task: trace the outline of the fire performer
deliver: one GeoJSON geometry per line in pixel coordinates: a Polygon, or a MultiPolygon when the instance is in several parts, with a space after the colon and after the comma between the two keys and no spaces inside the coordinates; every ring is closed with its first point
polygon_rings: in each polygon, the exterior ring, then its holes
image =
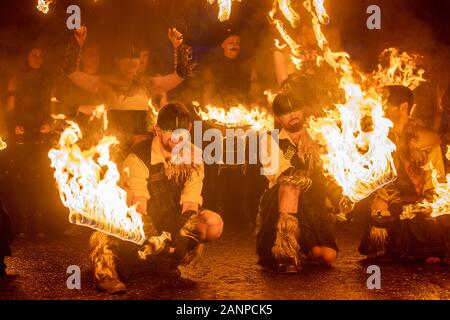
{"type": "Polygon", "coordinates": [[[173,73],[163,76],[150,77],[144,76],[140,70],[140,52],[134,44],[121,44],[116,54],[116,63],[119,71],[114,74],[102,76],[88,74],[79,70],[79,53],[87,38],[87,28],[83,26],[80,30],[76,30],[74,36],[76,43],[71,42],[67,49],[65,66],[64,70],[69,79],[73,81],[77,86],[100,96],[107,107],[108,111],[109,128],[119,140],[122,146],[122,152],[126,154],[127,148],[146,137],[148,130],[147,116],[149,99],[156,101],[164,93],[178,86],[184,78],[192,74],[194,66],[188,47],[182,45],[183,37],[176,29],[169,29],[169,38],[173,45],[174,49],[175,68],[173,73]]]}
{"type": "MultiPolygon", "coordinates": [[[[266,154],[271,161],[277,161],[271,157],[279,157],[279,168],[276,173],[265,176],[269,181],[269,187],[261,198],[258,217],[257,248],[260,264],[282,273],[297,273],[301,268],[301,251],[313,260],[327,266],[332,265],[336,259],[338,250],[333,231],[334,218],[332,212],[326,205],[326,196],[330,199],[336,211],[345,212],[352,210],[352,202],[347,198],[342,196],[342,190],[333,181],[326,179],[320,166],[319,146],[312,141],[304,125],[306,118],[316,102],[313,93],[313,88],[306,85],[308,80],[304,77],[302,95],[295,94],[303,99],[294,98],[291,94],[281,93],[276,96],[273,103],[273,111],[277,121],[282,127],[279,136],[279,155],[266,154]]],[[[271,150],[271,144],[276,143],[274,139],[270,139],[267,144],[267,149],[271,150]]]]}
{"type": "MultiPolygon", "coordinates": [[[[155,270],[158,275],[165,276],[180,276],[178,266],[189,262],[190,258],[194,257],[199,245],[219,238],[222,232],[223,222],[219,215],[202,207],[202,198],[201,194],[204,174],[202,162],[197,163],[177,163],[172,161],[179,156],[175,150],[182,142],[190,150],[194,150],[194,146],[181,135],[177,135],[172,132],[179,129],[190,130],[192,125],[190,114],[187,108],[180,103],[169,103],[159,111],[154,135],[148,140],[142,142],[134,147],[124,162],[124,166],[127,176],[125,184],[133,203],[138,205],[138,211],[145,217],[144,228],[149,236],[164,231],[171,232],[172,237],[171,241],[164,251],[155,258],[155,270]]],[[[126,290],[124,284],[120,281],[117,271],[117,262],[125,262],[126,251],[132,252],[137,256],[137,248],[127,247],[128,243],[120,242],[100,232],[95,232],[91,238],[91,257],[94,268],[94,279],[97,290],[115,293],[126,290]]]]}
{"type": "Polygon", "coordinates": [[[413,93],[409,88],[402,86],[387,86],[386,90],[387,96],[387,115],[394,125],[390,133],[390,138],[395,144],[397,149],[394,155],[394,162],[399,177],[391,184],[382,189],[371,199],[368,222],[359,250],[361,254],[366,255],[370,258],[389,256],[397,258],[411,256],[418,259],[422,259],[430,263],[438,262],[450,253],[445,244],[445,238],[439,225],[424,212],[417,214],[413,219],[405,218],[403,212],[404,206],[418,203],[425,199],[432,200],[434,193],[434,187],[432,179],[432,168],[438,171],[438,179],[444,178],[445,171],[441,151],[439,135],[424,127],[422,123],[410,117],[414,102],[413,93]]]}

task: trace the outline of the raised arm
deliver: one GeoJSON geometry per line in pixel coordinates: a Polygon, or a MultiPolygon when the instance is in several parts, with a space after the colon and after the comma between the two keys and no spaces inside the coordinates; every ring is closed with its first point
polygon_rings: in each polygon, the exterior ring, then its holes
{"type": "Polygon", "coordinates": [[[67,77],[76,85],[84,90],[94,94],[104,94],[109,91],[109,86],[103,82],[100,76],[87,74],[79,70],[79,66],[80,52],[87,38],[87,27],[82,27],[74,31],[73,39],[69,43],[66,49],[66,55],[63,70],[67,77]]]}

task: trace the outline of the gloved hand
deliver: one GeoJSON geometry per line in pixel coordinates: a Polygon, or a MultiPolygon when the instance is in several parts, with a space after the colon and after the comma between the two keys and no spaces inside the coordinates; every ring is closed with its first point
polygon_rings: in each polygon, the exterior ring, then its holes
{"type": "Polygon", "coordinates": [[[178,48],[175,49],[175,73],[182,78],[186,78],[194,75],[194,70],[197,64],[193,58],[193,51],[191,46],[185,44],[181,44],[178,48]]]}

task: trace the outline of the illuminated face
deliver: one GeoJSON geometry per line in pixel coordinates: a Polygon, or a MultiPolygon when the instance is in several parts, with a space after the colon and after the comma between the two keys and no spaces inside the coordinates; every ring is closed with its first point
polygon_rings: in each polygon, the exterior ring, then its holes
{"type": "Polygon", "coordinates": [[[87,47],[82,51],[81,58],[81,62],[83,66],[83,69],[92,71],[92,72],[96,73],[98,69],[100,62],[100,53],[98,47],[94,46],[89,46],[91,47],[87,47]]]}
{"type": "Polygon", "coordinates": [[[42,67],[44,59],[44,55],[42,49],[37,48],[33,48],[28,54],[27,59],[28,66],[33,69],[39,69],[42,67]]]}
{"type": "Polygon", "coordinates": [[[133,79],[138,73],[140,62],[140,58],[137,58],[125,57],[123,58],[119,58],[116,60],[119,70],[120,74],[124,76],[125,78],[129,79],[133,79]]]}
{"type": "Polygon", "coordinates": [[[223,42],[221,47],[222,47],[225,57],[230,58],[228,59],[233,59],[237,58],[240,52],[240,37],[235,35],[236,36],[231,36],[229,37],[223,42]]]}
{"type": "Polygon", "coordinates": [[[408,103],[402,103],[404,104],[398,105],[388,104],[385,109],[385,113],[388,119],[392,121],[394,125],[394,129],[402,120],[404,121],[409,118],[409,110],[408,103]]]}
{"type": "Polygon", "coordinates": [[[280,116],[276,117],[277,120],[282,127],[286,130],[291,133],[294,133],[299,131],[303,128],[305,120],[304,112],[303,110],[299,110],[280,116]]]}
{"type": "Polygon", "coordinates": [[[139,56],[140,61],[138,71],[139,74],[144,74],[147,68],[149,57],[149,51],[147,50],[144,50],[140,51],[140,58],[139,56]]]}

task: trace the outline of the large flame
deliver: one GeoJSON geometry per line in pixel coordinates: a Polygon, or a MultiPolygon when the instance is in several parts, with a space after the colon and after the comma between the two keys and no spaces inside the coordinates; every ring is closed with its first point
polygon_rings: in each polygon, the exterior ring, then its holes
{"type": "Polygon", "coordinates": [[[282,50],[287,46],[289,47],[291,60],[297,69],[300,70],[302,66],[302,48],[289,33],[285,28],[283,22],[279,19],[275,17],[277,12],[281,11],[283,15],[290,23],[293,27],[297,26],[300,19],[299,15],[295,11],[292,7],[290,0],[274,0],[272,8],[268,15],[269,20],[275,27],[284,42],[282,45],[280,39],[274,39],[275,45],[278,49],[282,50]]]}
{"type": "MultiPolygon", "coordinates": [[[[450,174],[447,174],[445,182],[439,182],[439,173],[437,169],[431,167],[432,171],[432,180],[434,188],[435,195],[432,201],[425,200],[419,204],[419,207],[432,210],[431,217],[437,217],[443,215],[450,214],[450,174]]],[[[446,156],[450,161],[450,146],[447,146],[447,151],[446,156]]]]}
{"type": "Polygon", "coordinates": [[[36,8],[41,12],[45,14],[47,14],[49,11],[49,7],[53,0],[38,0],[38,2],[36,8]]]}
{"type": "MultiPolygon", "coordinates": [[[[233,1],[238,1],[240,2],[242,0],[217,0],[217,1],[219,8],[218,18],[221,22],[229,20],[231,14],[232,4],[233,1]]],[[[208,0],[208,4],[212,4],[216,2],[216,0],[208,0]]]]}
{"type": "Polygon", "coordinates": [[[256,131],[268,131],[273,129],[274,125],[274,121],[273,117],[264,111],[257,108],[248,109],[242,105],[235,106],[227,110],[214,106],[209,105],[205,107],[206,111],[200,109],[198,112],[202,120],[209,121],[228,128],[247,127],[256,131]]]}

